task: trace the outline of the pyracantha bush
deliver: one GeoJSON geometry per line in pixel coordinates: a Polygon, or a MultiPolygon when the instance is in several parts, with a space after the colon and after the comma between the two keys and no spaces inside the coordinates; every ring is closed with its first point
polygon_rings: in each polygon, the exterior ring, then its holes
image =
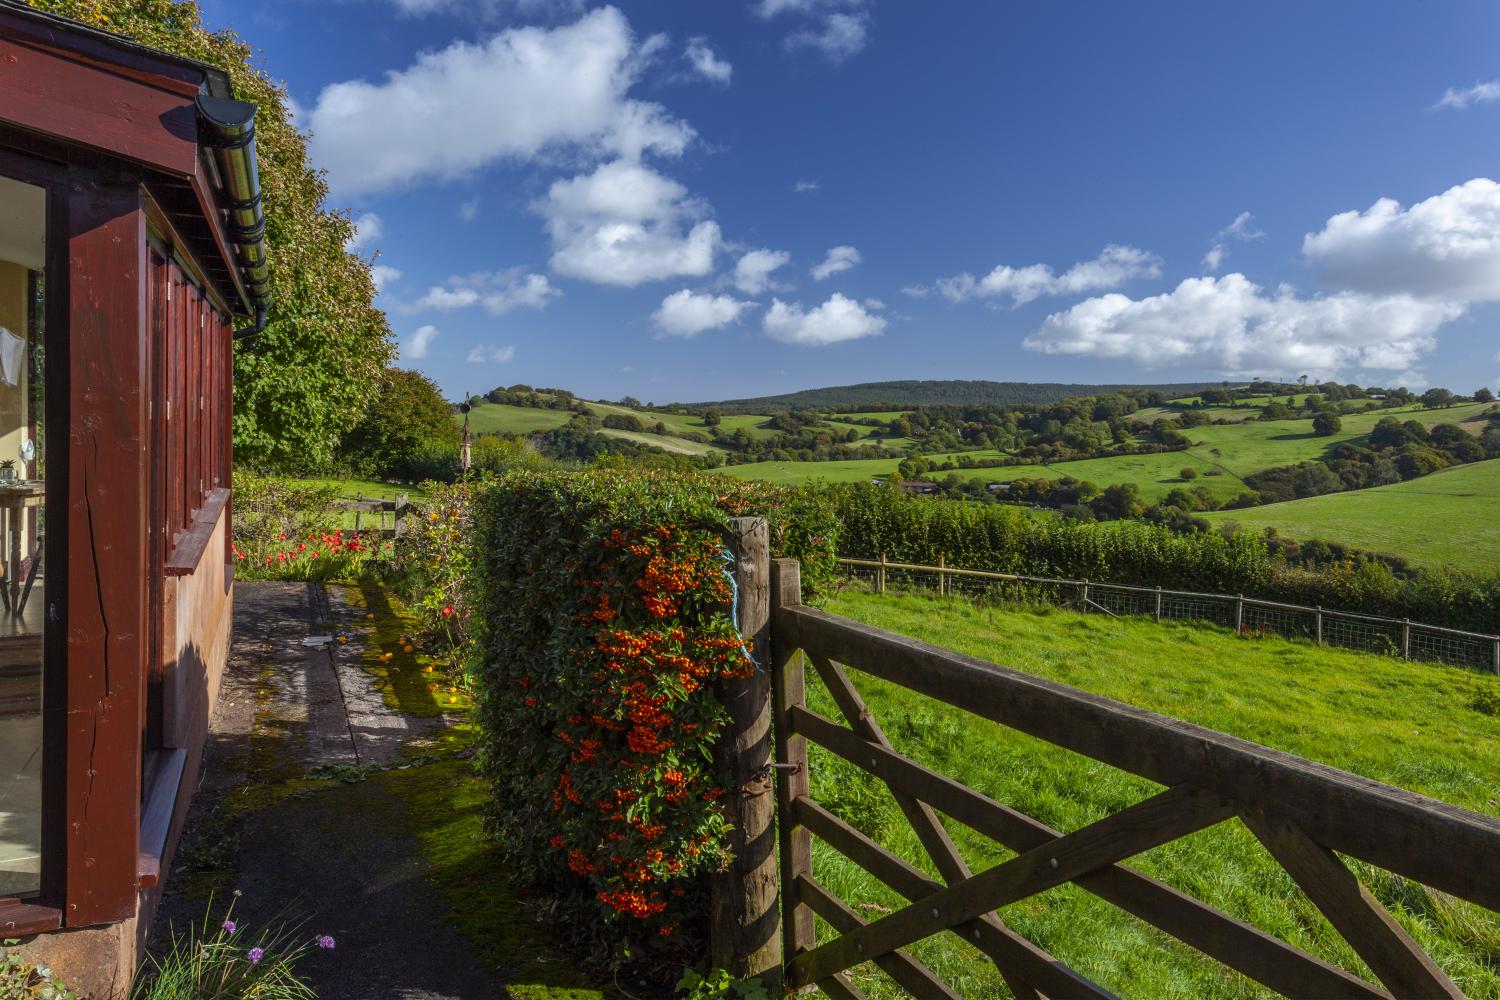
{"type": "Polygon", "coordinates": [[[835,530],[800,494],[712,477],[619,471],[509,475],[476,496],[474,566],[468,598],[474,610],[475,644],[471,663],[484,735],[480,766],[495,790],[493,822],[504,850],[573,910],[599,914],[609,942],[638,948],[647,942],[688,953],[697,949],[708,902],[704,877],[726,861],[722,782],[713,770],[714,748],[726,718],[717,690],[721,683],[757,670],[734,627],[726,525],[730,516],[764,514],[772,524],[773,554],[801,556],[816,575],[831,564],[835,530]]]}
{"type": "Polygon", "coordinates": [[[453,484],[424,483],[427,495],[405,518],[388,572],[399,594],[418,618],[422,634],[454,680],[468,687],[466,669],[472,650],[471,626],[472,612],[466,597],[465,584],[473,562],[474,536],[471,522],[476,492],[484,487],[474,481],[462,480],[453,484]]]}

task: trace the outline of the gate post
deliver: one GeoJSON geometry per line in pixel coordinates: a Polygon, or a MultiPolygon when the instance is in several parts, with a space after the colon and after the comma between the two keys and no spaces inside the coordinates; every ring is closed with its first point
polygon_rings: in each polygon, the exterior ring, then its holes
{"type": "Polygon", "coordinates": [[[733,858],[729,869],[711,877],[710,952],[712,967],[726,969],[738,979],[770,973],[778,977],[781,965],[775,836],[775,807],[770,766],[772,731],[769,628],[771,604],[768,524],[764,518],[734,518],[729,523],[737,594],[735,623],[757,665],[749,677],[725,681],[719,691],[730,719],[719,740],[716,763],[727,793],[724,802],[731,828],[726,841],[733,858]]]}
{"type": "MultiPolygon", "coordinates": [[[[782,889],[782,954],[784,963],[815,946],[814,913],[798,899],[797,878],[812,876],[812,840],[810,831],[792,822],[794,800],[809,796],[808,749],[807,738],[792,733],[791,710],[805,705],[804,661],[799,649],[789,647],[772,635],[774,713],[778,778],[777,783],[776,807],[779,818],[780,874],[782,889]]],[[[801,605],[800,565],[796,559],[779,559],[772,561],[772,617],[780,608],[801,605]]]]}

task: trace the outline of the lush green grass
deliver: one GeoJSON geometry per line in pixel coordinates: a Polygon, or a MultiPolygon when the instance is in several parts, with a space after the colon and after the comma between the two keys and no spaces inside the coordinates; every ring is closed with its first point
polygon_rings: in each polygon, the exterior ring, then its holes
{"type": "MultiPolygon", "coordinates": [[[[1449,668],[1362,655],[1277,639],[1241,638],[1211,627],[1080,615],[1051,609],[1027,611],[976,608],[966,602],[846,591],[830,603],[829,610],[1002,664],[1310,758],[1496,817],[1500,813],[1500,719],[1475,707],[1500,694],[1497,679],[1449,668]]],[[[1064,831],[1082,827],[1160,790],[1149,782],[856,672],[853,677],[897,749],[945,774],[1064,831]]],[[[1079,971],[1126,997],[1250,997],[1269,992],[1178,945],[1076,887],[1065,886],[1001,910],[1004,921],[1079,971]]],[[[1369,973],[1241,824],[1231,821],[1140,855],[1130,865],[1352,971],[1369,973]]],[[[1470,996],[1500,997],[1500,918],[1356,863],[1356,871],[1470,996]]],[[[814,797],[926,871],[933,870],[890,796],[873,778],[815,747],[810,769],[814,797]]],[[[913,950],[965,995],[1007,996],[991,964],[951,935],[928,940],[913,950]]],[[[903,902],[820,842],[814,856],[815,875],[869,917],[903,902]]],[[[947,826],[973,869],[982,870],[1012,857],[1011,853],[951,822],[947,826]]],[[[896,995],[865,965],[856,978],[873,997],[896,995]]],[[[811,679],[808,696],[817,712],[837,717],[830,697],[811,679]]]]}
{"type": "Polygon", "coordinates": [[[1195,443],[1190,453],[1223,467],[1226,471],[1242,476],[1273,467],[1326,457],[1337,444],[1350,441],[1362,442],[1381,418],[1391,415],[1403,421],[1414,420],[1428,427],[1441,423],[1460,423],[1472,419],[1487,408],[1488,404],[1469,403],[1443,409],[1423,409],[1419,407],[1405,407],[1344,416],[1340,433],[1324,437],[1315,436],[1310,420],[1259,421],[1225,426],[1211,425],[1187,429],[1183,432],[1195,443]]]}
{"type": "Polygon", "coordinates": [[[567,411],[486,403],[474,407],[469,414],[470,428],[473,433],[530,434],[562,427],[573,415],[567,411]]]}
{"type": "Polygon", "coordinates": [[[611,428],[603,428],[601,434],[678,454],[699,455],[721,450],[709,444],[691,441],[676,437],[651,433],[627,431],[611,428]]]}
{"type": "MultiPolygon", "coordinates": [[[[1018,479],[1053,479],[1070,476],[1090,481],[1102,488],[1115,483],[1134,482],[1148,503],[1181,486],[1201,486],[1217,497],[1228,501],[1248,489],[1238,477],[1230,474],[1207,476],[1216,464],[1189,451],[1054,463],[1050,466],[1026,465],[956,471],[960,477],[988,482],[1007,482],[1018,479]],[[1191,484],[1182,480],[1179,472],[1185,467],[1193,467],[1199,476],[1191,484]]],[[[829,482],[855,482],[894,475],[899,459],[863,459],[828,462],[766,462],[727,466],[722,471],[735,477],[791,484],[821,480],[829,482]]],[[[935,462],[969,456],[977,460],[999,457],[999,452],[988,450],[930,456],[935,462]]],[[[942,480],[951,473],[945,471],[928,473],[924,478],[942,480]]]]}
{"type": "Polygon", "coordinates": [[[1289,538],[1331,540],[1369,550],[1404,556],[1415,565],[1446,566],[1492,571],[1495,553],[1500,552],[1500,459],[1454,467],[1414,480],[1372,489],[1332,494],[1249,509],[1217,512],[1203,516],[1215,522],[1232,521],[1254,530],[1272,526],[1289,538]]]}
{"type": "Polygon", "coordinates": [[[404,484],[362,479],[344,479],[333,477],[307,477],[297,480],[315,486],[332,486],[338,488],[341,496],[349,498],[363,497],[369,499],[391,499],[402,493],[406,493],[413,501],[423,494],[415,484],[404,484]]]}
{"type": "Polygon", "coordinates": [[[907,410],[897,410],[895,411],[876,411],[841,413],[837,415],[844,418],[861,419],[875,419],[884,422],[888,422],[911,411],[907,410]]]}

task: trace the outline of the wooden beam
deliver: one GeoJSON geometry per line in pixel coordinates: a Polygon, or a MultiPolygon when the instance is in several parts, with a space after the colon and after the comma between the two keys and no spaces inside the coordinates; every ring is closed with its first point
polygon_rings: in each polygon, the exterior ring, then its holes
{"type": "Polygon", "coordinates": [[[1333,852],[1315,842],[1290,822],[1272,820],[1260,814],[1247,814],[1243,821],[1380,979],[1396,996],[1460,1000],[1465,995],[1333,852]]]}
{"type": "Polygon", "coordinates": [[[780,918],[778,907],[774,787],[770,769],[772,736],[770,677],[765,668],[769,660],[770,585],[769,528],[764,518],[735,518],[730,521],[730,546],[734,559],[737,600],[735,624],[757,666],[747,677],[724,681],[719,694],[730,718],[716,750],[717,766],[727,791],[725,806],[731,826],[726,841],[732,859],[728,868],[711,877],[710,947],[712,964],[741,979],[771,974],[778,978],[781,965],[780,918]]]}
{"type": "MultiPolygon", "coordinates": [[[[1177,890],[1125,866],[1117,865],[1076,879],[1076,884],[1235,970],[1287,996],[1315,1000],[1328,997],[1389,997],[1388,993],[1358,977],[1177,890]]],[[[1033,849],[1063,836],[1053,828],[928,769],[886,747],[872,746],[848,730],[804,708],[793,713],[793,728],[808,739],[883,780],[892,790],[923,799],[941,812],[1017,852],[1033,849]]]]}
{"type": "MultiPolygon", "coordinates": [[[[977,920],[947,929],[989,955],[998,955],[1007,966],[1020,970],[1024,978],[1048,996],[1110,1000],[1114,995],[1072,970],[1045,951],[1001,923],[990,914],[977,920]]],[[[942,883],[932,879],[810,799],[804,798],[793,803],[792,818],[891,889],[909,900],[921,899],[943,888],[942,883]]],[[[797,985],[796,969],[789,969],[789,980],[797,985]]]]}
{"type": "MultiPolygon", "coordinates": [[[[949,835],[928,804],[892,788],[893,797],[945,882],[951,884],[968,880],[972,873],[949,835]]],[[[889,750],[891,744],[866,704],[841,667],[821,657],[811,656],[812,661],[821,679],[855,733],[869,743],[889,750]]],[[[992,955],[999,972],[1014,996],[1021,1000],[1028,1000],[1036,992],[992,955]]]]}
{"type": "MultiPolygon", "coordinates": [[[[932,972],[914,959],[902,948],[876,959],[876,964],[900,986],[915,997],[962,1000],[957,994],[932,972]]],[[[814,912],[836,930],[842,933],[864,926],[867,922],[852,909],[834,896],[823,886],[807,876],[799,876],[796,888],[800,899],[807,903],[814,912]]]]}
{"type": "Polygon", "coordinates": [[[47,136],[132,161],[157,170],[184,177],[194,175],[197,149],[197,114],[193,96],[185,95],[50,51],[17,38],[0,33],[0,119],[47,136]]]}
{"type": "Polygon", "coordinates": [[[146,516],[148,504],[145,344],[147,244],[138,180],[110,181],[77,171],[67,199],[69,267],[65,283],[47,290],[67,295],[70,304],[66,391],[70,416],[56,436],[66,440],[68,507],[58,514],[67,533],[66,594],[47,593],[48,603],[67,602],[67,790],[65,924],[71,927],[115,921],[135,915],[141,800],[141,742],[147,607],[144,580],[147,561],[146,516]]]}
{"type": "Polygon", "coordinates": [[[1500,821],[1285,753],[804,606],[777,608],[772,622],[778,639],[1095,759],[1165,785],[1190,783],[1248,803],[1270,802],[1320,844],[1495,910],[1500,910],[1500,869],[1475,860],[1500,856],[1500,821]]]}
{"type": "MultiPolygon", "coordinates": [[[[799,876],[812,876],[811,834],[797,825],[791,803],[809,794],[807,741],[792,730],[791,711],[805,704],[805,680],[802,654],[793,646],[786,646],[772,630],[771,651],[776,765],[776,799],[782,894],[782,965],[796,955],[809,950],[815,946],[815,930],[812,911],[797,898],[796,887],[799,876]]],[[[771,604],[773,616],[776,607],[801,604],[800,565],[795,559],[774,559],[771,564],[771,604]]]]}
{"type": "Polygon", "coordinates": [[[1231,805],[1219,797],[1187,785],[1174,787],[1041,847],[1022,854],[965,881],[933,893],[892,914],[820,946],[791,960],[798,981],[817,981],[948,928],[981,917],[988,912],[1065,883],[1083,875],[1213,825],[1235,814],[1231,805]]]}

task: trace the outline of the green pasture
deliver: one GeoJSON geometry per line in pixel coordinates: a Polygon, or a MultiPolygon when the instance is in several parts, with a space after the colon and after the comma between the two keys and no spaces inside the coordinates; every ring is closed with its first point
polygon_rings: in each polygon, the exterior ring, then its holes
{"type": "MultiPolygon", "coordinates": [[[[474,407],[468,415],[471,433],[530,434],[555,429],[567,423],[573,415],[568,411],[485,403],[474,407]]],[[[457,415],[457,420],[462,423],[462,415],[457,415]]]]}
{"type": "Polygon", "coordinates": [[[1203,515],[1218,524],[1230,520],[1254,531],[1272,526],[1289,538],[1334,541],[1368,550],[1404,556],[1415,565],[1452,567],[1481,571],[1495,570],[1500,553],[1500,458],[1451,468],[1410,481],[1364,490],[1331,494],[1248,509],[1216,512],[1203,515]]]}
{"type": "MultiPolygon", "coordinates": [[[[1208,475],[1216,464],[1191,452],[1170,452],[1054,463],[1048,466],[1028,465],[955,470],[960,477],[988,482],[1007,482],[1018,479],[1055,479],[1068,476],[1090,481],[1102,488],[1115,483],[1134,483],[1148,503],[1182,486],[1203,487],[1220,499],[1232,499],[1248,489],[1234,474],[1208,475]],[[1194,467],[1198,477],[1190,483],[1182,480],[1179,474],[1184,467],[1194,467]]],[[[739,478],[764,480],[784,484],[799,484],[819,480],[830,482],[857,482],[894,475],[898,459],[864,459],[826,462],[764,462],[727,466],[721,471],[739,478]]],[[[962,455],[978,460],[999,457],[1000,453],[992,450],[926,456],[937,461],[958,460],[962,455]]],[[[941,480],[951,474],[947,471],[934,471],[923,478],[941,480]]]]}
{"type": "Polygon", "coordinates": [[[1346,442],[1362,443],[1382,417],[1392,416],[1404,422],[1414,420],[1428,427],[1441,423],[1459,424],[1474,419],[1492,404],[1468,403],[1440,409],[1428,409],[1412,406],[1348,415],[1341,419],[1342,429],[1336,434],[1321,438],[1315,434],[1310,420],[1257,421],[1232,425],[1207,425],[1183,430],[1194,443],[1190,453],[1242,477],[1268,468],[1328,457],[1336,445],[1346,442]]]}
{"type": "Polygon", "coordinates": [[[640,444],[677,454],[696,455],[708,454],[720,450],[708,444],[660,434],[628,431],[611,428],[602,428],[601,433],[607,436],[640,444]]]}
{"type": "MultiPolygon", "coordinates": [[[[1500,816],[1500,723],[1492,706],[1500,695],[1500,680],[1452,668],[1347,652],[1273,638],[1242,638],[1210,626],[1081,615],[1054,609],[1024,610],[977,607],[961,599],[873,594],[851,588],[828,603],[828,610],[1020,670],[1328,764],[1492,816],[1500,816]]],[[[850,672],[876,717],[901,753],[1063,831],[1077,829],[1160,791],[1160,786],[857,672],[850,672]]],[[[1271,997],[1270,991],[1179,945],[1107,903],[1072,886],[1064,886],[1000,910],[1005,923],[1093,980],[1123,996],[1215,998],[1271,997]]],[[[1237,819],[1137,856],[1129,865],[1350,971],[1370,975],[1360,961],[1237,819]]],[[[1354,861],[1350,867],[1470,997],[1500,997],[1500,917],[1354,861]]],[[[878,779],[815,747],[809,768],[814,798],[912,863],[935,874],[906,820],[878,779]]],[[[967,996],[1009,996],[991,963],[951,934],[920,942],[912,952],[967,996]]],[[[905,903],[821,842],[815,843],[814,876],[869,919],[905,903]]],[[[980,872],[1014,855],[956,823],[945,823],[972,869],[980,872]]],[[[855,971],[856,984],[874,999],[900,994],[868,963],[855,971]]],[[[837,709],[809,669],[809,699],[815,711],[837,718],[837,709]]]]}
{"type": "Polygon", "coordinates": [[[898,410],[894,411],[876,411],[841,413],[835,416],[849,419],[873,419],[888,423],[890,421],[912,411],[908,410],[898,410]]]}
{"type": "MultiPolygon", "coordinates": [[[[610,414],[635,416],[648,426],[659,421],[667,427],[669,433],[676,434],[697,433],[706,435],[711,433],[711,429],[700,416],[633,409],[609,403],[586,403],[587,407],[601,418],[610,414]]],[[[720,425],[721,433],[729,434],[738,429],[743,429],[754,438],[767,438],[775,435],[776,431],[760,426],[769,418],[765,415],[739,414],[723,416],[720,425]]]]}

